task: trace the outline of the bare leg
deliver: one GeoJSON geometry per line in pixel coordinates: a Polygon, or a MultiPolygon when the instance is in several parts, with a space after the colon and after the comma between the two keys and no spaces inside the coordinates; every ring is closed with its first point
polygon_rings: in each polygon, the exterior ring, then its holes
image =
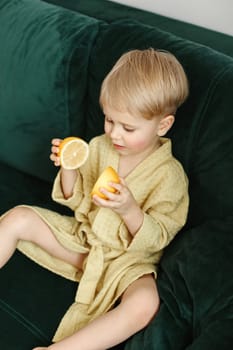
{"type": "Polygon", "coordinates": [[[73,335],[59,342],[48,347],[37,347],[32,350],[40,350],[44,349],[53,350],[103,350],[114,346],[129,338],[129,337],[145,327],[152,319],[157,311],[159,306],[159,298],[156,285],[154,279],[151,275],[146,275],[131,284],[123,295],[121,302],[116,308],[101,316],[73,335]]]}
{"type": "Polygon", "coordinates": [[[14,252],[17,246],[18,240],[23,240],[33,242],[45,250],[52,255],[81,269],[85,255],[73,252],[66,249],[59,243],[46,223],[31,209],[27,207],[15,207],[9,211],[5,217],[4,216],[0,222],[0,268],[7,262],[14,252]]]}

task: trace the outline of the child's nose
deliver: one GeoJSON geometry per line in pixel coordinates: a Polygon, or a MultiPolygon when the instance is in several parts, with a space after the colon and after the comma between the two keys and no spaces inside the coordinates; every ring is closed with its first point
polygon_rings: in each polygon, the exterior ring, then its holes
{"type": "Polygon", "coordinates": [[[120,131],[118,127],[117,126],[113,126],[111,131],[110,135],[112,139],[116,139],[119,138],[120,134],[120,131]]]}

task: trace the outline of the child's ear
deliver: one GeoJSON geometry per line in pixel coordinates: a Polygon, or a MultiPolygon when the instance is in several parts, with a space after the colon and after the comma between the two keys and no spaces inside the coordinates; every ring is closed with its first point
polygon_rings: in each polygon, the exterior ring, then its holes
{"type": "Polygon", "coordinates": [[[165,135],[169,130],[172,126],[175,120],[175,117],[173,115],[169,115],[164,117],[163,117],[160,122],[158,128],[158,133],[157,131],[158,136],[162,136],[161,137],[165,135]]]}

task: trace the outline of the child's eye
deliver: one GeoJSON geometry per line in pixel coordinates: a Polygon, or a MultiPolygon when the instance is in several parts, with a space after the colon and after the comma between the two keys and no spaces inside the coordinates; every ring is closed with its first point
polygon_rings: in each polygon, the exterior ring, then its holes
{"type": "Polygon", "coordinates": [[[135,129],[130,128],[126,127],[124,127],[124,130],[128,132],[133,132],[135,129]]]}

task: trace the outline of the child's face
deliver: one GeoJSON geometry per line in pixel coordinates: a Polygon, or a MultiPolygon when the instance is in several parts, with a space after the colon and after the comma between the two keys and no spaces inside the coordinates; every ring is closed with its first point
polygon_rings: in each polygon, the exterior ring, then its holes
{"type": "Polygon", "coordinates": [[[148,120],[142,117],[132,115],[127,112],[120,112],[114,109],[104,106],[105,122],[105,133],[109,136],[112,141],[114,147],[118,153],[125,156],[138,155],[146,156],[153,152],[155,148],[159,147],[159,138],[160,120],[159,118],[155,118],[148,120]]]}

